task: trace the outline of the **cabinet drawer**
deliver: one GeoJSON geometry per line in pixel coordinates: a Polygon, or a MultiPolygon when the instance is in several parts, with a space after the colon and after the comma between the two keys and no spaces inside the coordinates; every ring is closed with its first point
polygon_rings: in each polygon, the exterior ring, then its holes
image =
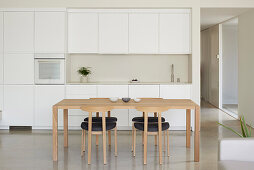
{"type": "Polygon", "coordinates": [[[96,85],[67,85],[66,88],[66,98],[69,99],[85,99],[95,97],[97,96],[97,89],[96,85]]]}
{"type": "Polygon", "coordinates": [[[190,99],[191,97],[191,85],[160,85],[160,96],[161,98],[170,99],[190,99]]]}

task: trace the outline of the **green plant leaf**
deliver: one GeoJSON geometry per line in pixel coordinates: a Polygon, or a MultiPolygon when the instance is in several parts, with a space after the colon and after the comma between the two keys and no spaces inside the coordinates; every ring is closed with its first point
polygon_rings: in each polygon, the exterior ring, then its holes
{"type": "Polygon", "coordinates": [[[243,125],[245,131],[246,137],[250,137],[252,135],[249,133],[249,129],[248,129],[243,115],[242,117],[243,125]]]}
{"type": "Polygon", "coordinates": [[[247,137],[246,136],[243,126],[242,118],[240,116],[240,122],[242,134],[243,137],[247,137]]]}
{"type": "Polygon", "coordinates": [[[224,125],[218,122],[216,123],[231,131],[240,137],[245,137],[231,128],[224,125]]]}

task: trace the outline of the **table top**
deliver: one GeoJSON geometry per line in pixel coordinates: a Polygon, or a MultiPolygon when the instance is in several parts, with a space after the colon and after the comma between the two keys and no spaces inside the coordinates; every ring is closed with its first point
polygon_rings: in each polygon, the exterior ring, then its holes
{"type": "Polygon", "coordinates": [[[132,99],[128,102],[127,103],[123,102],[120,98],[117,102],[112,102],[107,98],[93,98],[91,99],[64,99],[53,106],[59,109],[80,109],[81,107],[88,106],[109,106],[113,109],[134,109],[137,107],[146,107],[150,106],[155,107],[162,107],[170,109],[194,109],[197,107],[199,107],[196,103],[189,99],[169,99],[153,98],[141,99],[141,101],[140,102],[136,102],[132,99]]]}

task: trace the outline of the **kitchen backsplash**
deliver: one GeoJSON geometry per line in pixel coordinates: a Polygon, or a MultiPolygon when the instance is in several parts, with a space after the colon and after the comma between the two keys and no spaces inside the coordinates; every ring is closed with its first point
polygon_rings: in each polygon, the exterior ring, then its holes
{"type": "Polygon", "coordinates": [[[179,77],[182,82],[188,82],[189,78],[188,78],[190,67],[189,65],[191,58],[189,55],[150,55],[142,54],[138,55],[134,54],[122,55],[113,55],[86,54],[70,54],[67,58],[67,65],[66,69],[67,81],[68,83],[80,81],[80,77],[77,71],[80,67],[91,67],[92,74],[88,77],[90,82],[110,82],[114,81],[119,82],[123,81],[124,82],[130,81],[131,79],[136,78],[142,82],[170,82],[171,69],[171,65],[174,64],[174,73],[175,83],[179,77]]]}

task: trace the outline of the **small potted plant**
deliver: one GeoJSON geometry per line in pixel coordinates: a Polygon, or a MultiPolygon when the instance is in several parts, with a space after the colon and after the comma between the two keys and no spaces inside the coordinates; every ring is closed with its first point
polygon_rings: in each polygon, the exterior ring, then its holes
{"type": "Polygon", "coordinates": [[[77,71],[80,75],[80,82],[83,83],[85,78],[86,78],[86,82],[88,82],[88,75],[92,74],[91,73],[91,70],[89,68],[91,67],[82,67],[77,71]]]}

